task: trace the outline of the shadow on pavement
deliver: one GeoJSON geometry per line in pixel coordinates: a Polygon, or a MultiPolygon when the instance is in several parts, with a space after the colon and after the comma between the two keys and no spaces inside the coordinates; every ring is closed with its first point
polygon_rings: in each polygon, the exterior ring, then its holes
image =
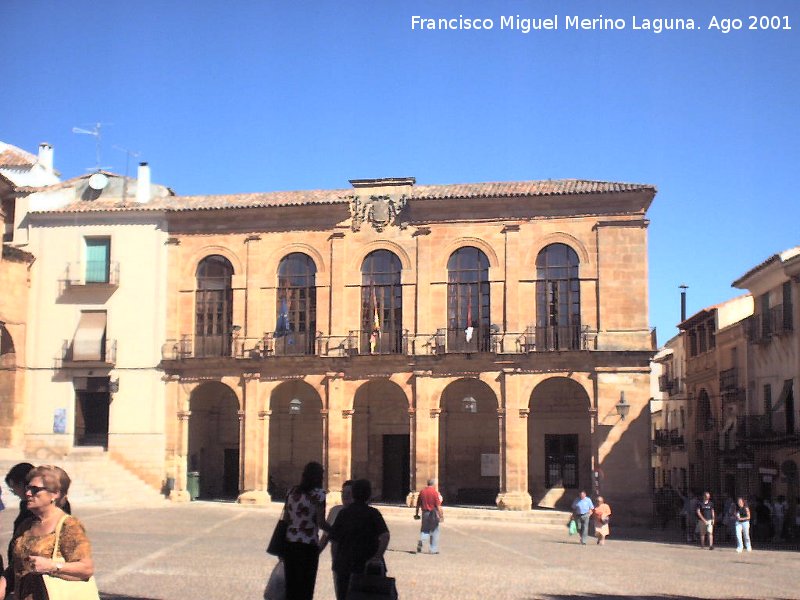
{"type": "Polygon", "coordinates": [[[100,592],[100,599],[103,600],[161,600],[161,599],[145,597],[125,595],[106,593],[100,592]]]}
{"type": "MultiPolygon", "coordinates": [[[[528,598],[528,600],[621,600],[626,599],[647,600],[703,600],[699,597],[682,595],[642,595],[638,594],[631,596],[627,595],[589,594],[578,595],[566,594],[557,594],[553,595],[537,596],[528,598]]],[[[760,600],[757,598],[737,598],[737,600],[760,600]]],[[[791,600],[787,598],[785,599],[775,599],[778,600],[791,600]]]]}

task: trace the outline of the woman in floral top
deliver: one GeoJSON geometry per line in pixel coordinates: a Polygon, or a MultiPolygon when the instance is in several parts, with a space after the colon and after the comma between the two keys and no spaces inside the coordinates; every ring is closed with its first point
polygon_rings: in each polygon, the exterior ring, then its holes
{"type": "MultiPolygon", "coordinates": [[[[15,599],[20,600],[47,600],[47,594],[41,575],[46,574],[68,580],[88,580],[94,571],[90,545],[82,524],[75,518],[67,515],[62,508],[65,502],[70,481],[64,470],[53,466],[39,466],[28,473],[25,489],[26,504],[33,516],[20,524],[16,532],[13,547],[13,564],[7,568],[13,570],[15,599]],[[63,558],[52,559],[56,527],[63,517],[65,517],[59,540],[59,552],[63,558]]],[[[0,580],[0,597],[5,596],[8,578],[5,574],[0,580]]]]}
{"type": "Polygon", "coordinates": [[[325,522],[325,493],[322,487],[324,469],[319,463],[310,462],[304,468],[300,484],[288,493],[284,518],[288,521],[287,534],[287,548],[283,557],[286,577],[286,600],[309,600],[313,598],[319,558],[319,529],[327,529],[325,522]]]}

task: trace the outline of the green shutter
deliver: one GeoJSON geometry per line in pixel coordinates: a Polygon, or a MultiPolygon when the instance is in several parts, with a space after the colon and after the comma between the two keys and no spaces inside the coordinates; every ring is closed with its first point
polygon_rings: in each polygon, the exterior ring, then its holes
{"type": "Polygon", "coordinates": [[[110,240],[106,238],[88,238],[85,240],[86,246],[86,283],[108,283],[109,277],[110,240]]]}

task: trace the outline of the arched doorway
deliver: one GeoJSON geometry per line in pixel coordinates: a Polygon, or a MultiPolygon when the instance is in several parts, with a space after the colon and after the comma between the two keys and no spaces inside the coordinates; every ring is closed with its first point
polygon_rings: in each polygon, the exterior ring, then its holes
{"type": "Polygon", "coordinates": [[[408,400],[399,386],[387,380],[378,380],[366,383],[358,389],[354,398],[351,451],[351,479],[365,478],[373,482],[373,496],[385,502],[403,502],[409,492],[410,472],[410,446],[408,400]]]}
{"type": "Polygon", "coordinates": [[[188,471],[199,473],[199,494],[201,498],[235,498],[240,491],[240,437],[239,404],[235,393],[231,388],[221,382],[207,382],[194,389],[190,397],[190,405],[188,471]]]}
{"type": "Polygon", "coordinates": [[[590,400],[586,391],[579,383],[565,377],[555,377],[543,381],[532,392],[529,406],[530,410],[528,422],[528,472],[529,492],[536,506],[568,509],[580,490],[585,489],[590,495],[593,491],[591,473],[591,425],[589,413],[590,400]]]}
{"type": "Polygon", "coordinates": [[[460,379],[447,386],[442,394],[439,430],[439,466],[440,490],[449,503],[467,504],[494,505],[499,491],[499,445],[498,402],[496,396],[489,386],[476,379],[460,379]]]}
{"type": "Polygon", "coordinates": [[[269,451],[269,479],[272,498],[283,498],[291,487],[298,484],[304,465],[312,460],[323,464],[323,445],[322,402],[317,392],[308,384],[300,380],[285,382],[276,387],[270,398],[269,451]]]}

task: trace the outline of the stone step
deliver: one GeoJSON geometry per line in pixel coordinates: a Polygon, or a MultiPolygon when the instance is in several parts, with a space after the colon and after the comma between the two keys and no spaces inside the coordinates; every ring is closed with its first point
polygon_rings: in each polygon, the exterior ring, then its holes
{"type": "MultiPolygon", "coordinates": [[[[105,504],[144,505],[154,505],[163,504],[167,501],[163,495],[121,465],[112,460],[102,448],[79,448],[61,460],[53,462],[65,470],[72,480],[69,496],[70,502],[73,506],[105,504]]],[[[14,460],[5,455],[0,462],[0,479],[4,479],[5,475],[12,466],[19,462],[29,462],[35,465],[42,461],[21,455],[14,460]]],[[[3,482],[4,501],[8,504],[14,504],[13,495],[3,482]]]]}

